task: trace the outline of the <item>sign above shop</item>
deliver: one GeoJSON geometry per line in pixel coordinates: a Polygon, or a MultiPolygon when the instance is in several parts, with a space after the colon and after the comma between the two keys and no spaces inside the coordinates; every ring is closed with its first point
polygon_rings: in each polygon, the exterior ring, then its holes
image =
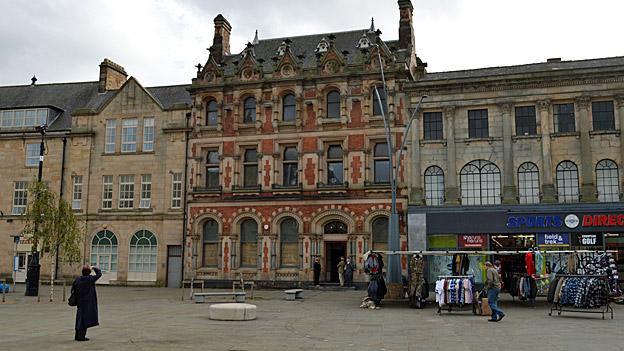
{"type": "Polygon", "coordinates": [[[537,237],[537,242],[538,246],[566,246],[570,245],[570,233],[539,233],[537,237]]]}
{"type": "Polygon", "coordinates": [[[537,216],[533,215],[523,216],[508,216],[506,226],[511,229],[532,228],[559,228],[564,226],[570,229],[594,227],[624,227],[624,214],[612,214],[606,215],[602,214],[594,215],[582,215],[582,222],[576,214],[570,214],[566,215],[551,215],[537,216]]]}
{"type": "Polygon", "coordinates": [[[486,235],[460,235],[459,238],[459,247],[464,248],[482,248],[486,246],[486,235]]]}
{"type": "Polygon", "coordinates": [[[602,247],[603,245],[603,238],[602,234],[578,234],[574,236],[574,238],[573,242],[575,246],[593,246],[602,247]]]}

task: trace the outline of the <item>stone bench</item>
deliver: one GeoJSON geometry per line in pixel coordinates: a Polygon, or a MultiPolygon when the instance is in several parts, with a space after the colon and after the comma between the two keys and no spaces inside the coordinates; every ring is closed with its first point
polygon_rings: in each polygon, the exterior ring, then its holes
{"type": "Polygon", "coordinates": [[[290,290],[285,290],[284,292],[286,295],[286,300],[294,301],[296,299],[302,299],[303,297],[303,289],[288,289],[290,290]]]}
{"type": "Polygon", "coordinates": [[[244,303],[245,301],[245,297],[246,293],[244,292],[203,292],[201,293],[194,293],[193,296],[196,303],[203,303],[205,302],[207,297],[226,296],[233,296],[237,303],[244,303]]]}
{"type": "Polygon", "coordinates": [[[209,318],[212,320],[235,321],[239,321],[252,320],[256,318],[256,306],[251,304],[243,303],[223,303],[209,306],[209,318]]]}

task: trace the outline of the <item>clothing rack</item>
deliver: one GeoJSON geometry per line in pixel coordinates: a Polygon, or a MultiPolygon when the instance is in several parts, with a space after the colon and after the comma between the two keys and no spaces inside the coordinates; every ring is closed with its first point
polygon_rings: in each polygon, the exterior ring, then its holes
{"type": "Polygon", "coordinates": [[[427,250],[389,251],[368,251],[362,255],[366,256],[373,252],[386,255],[413,255],[417,254],[425,256],[442,256],[458,254],[477,255],[509,255],[524,254],[538,251],[544,254],[564,254],[587,253],[617,253],[617,250],[539,250],[531,249],[529,250],[441,250],[437,251],[427,250]]]}
{"type": "Polygon", "coordinates": [[[594,310],[590,310],[590,308],[576,308],[573,306],[564,306],[558,302],[554,303],[549,312],[549,316],[552,316],[553,311],[557,311],[557,315],[561,315],[562,312],[589,313],[602,314],[602,319],[605,320],[605,314],[610,314],[612,320],[614,317],[614,311],[611,305],[610,294],[608,287],[608,275],[594,275],[572,274],[558,274],[554,277],[572,278],[576,277],[583,278],[595,278],[602,279],[607,281],[607,292],[606,290],[607,301],[606,305],[594,308],[594,310]]]}
{"type": "Polygon", "coordinates": [[[472,292],[471,290],[472,298],[472,303],[468,304],[464,304],[463,306],[459,306],[456,304],[447,304],[443,306],[438,306],[438,312],[437,310],[438,315],[441,315],[443,309],[450,313],[454,310],[457,311],[465,311],[464,306],[470,305],[472,308],[472,313],[476,315],[477,313],[477,299],[474,293],[475,291],[474,279],[474,275],[441,275],[437,277],[437,281],[444,279],[472,279],[472,292]],[[452,307],[456,307],[455,309],[452,307]]]}

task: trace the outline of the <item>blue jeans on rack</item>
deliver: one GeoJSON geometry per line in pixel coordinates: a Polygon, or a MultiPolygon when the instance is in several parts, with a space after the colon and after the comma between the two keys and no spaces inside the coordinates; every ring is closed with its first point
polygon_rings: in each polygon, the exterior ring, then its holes
{"type": "Polygon", "coordinates": [[[492,319],[494,320],[498,320],[500,315],[502,316],[506,315],[499,309],[497,305],[499,293],[500,293],[500,289],[496,288],[489,288],[488,291],[488,304],[490,308],[492,311],[492,319]]]}

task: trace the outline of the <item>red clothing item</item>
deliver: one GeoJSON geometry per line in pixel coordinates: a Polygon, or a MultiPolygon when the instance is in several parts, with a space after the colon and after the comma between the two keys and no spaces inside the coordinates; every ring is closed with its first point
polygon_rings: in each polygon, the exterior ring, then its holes
{"type": "Polygon", "coordinates": [[[525,256],[525,261],[527,273],[529,275],[535,275],[536,271],[532,252],[528,252],[525,256]]]}

